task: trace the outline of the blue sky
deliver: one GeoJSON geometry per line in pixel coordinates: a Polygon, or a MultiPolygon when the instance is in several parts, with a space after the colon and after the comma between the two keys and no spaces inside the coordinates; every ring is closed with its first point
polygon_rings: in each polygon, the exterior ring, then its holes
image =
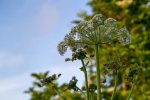
{"type": "Polygon", "coordinates": [[[0,0],[0,94],[1,100],[28,100],[30,96],[22,92],[27,89],[31,85],[33,80],[29,75],[33,72],[40,72],[48,70],[52,73],[62,73],[62,76],[59,81],[61,83],[68,82],[71,77],[75,75],[79,80],[79,85],[83,84],[83,73],[78,70],[81,66],[79,62],[73,62],[67,63],[64,61],[65,57],[69,57],[69,53],[63,57],[58,54],[57,49],[57,44],[63,39],[64,35],[69,32],[72,25],[70,22],[77,18],[76,14],[82,10],[87,10],[90,14],[90,8],[86,4],[87,0],[0,0]]]}

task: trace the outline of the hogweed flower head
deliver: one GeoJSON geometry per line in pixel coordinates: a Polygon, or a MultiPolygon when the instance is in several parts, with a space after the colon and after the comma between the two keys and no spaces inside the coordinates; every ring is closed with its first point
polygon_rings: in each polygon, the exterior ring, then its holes
{"type": "Polygon", "coordinates": [[[138,65],[137,63],[135,64],[130,68],[128,69],[126,75],[125,74],[126,79],[128,82],[132,82],[137,81],[138,74],[139,74],[141,69],[138,65]]]}
{"type": "Polygon", "coordinates": [[[123,63],[120,58],[114,58],[111,60],[107,62],[109,63],[104,64],[104,74],[108,74],[112,72],[112,74],[117,75],[115,74],[119,74],[117,73],[122,69],[124,69],[125,65],[123,63]]]}
{"type": "Polygon", "coordinates": [[[126,45],[131,43],[131,37],[127,29],[125,28],[118,29],[117,26],[117,21],[115,19],[111,18],[109,18],[105,20],[102,19],[102,14],[96,14],[91,20],[87,21],[82,21],[74,27],[71,29],[70,33],[65,36],[64,41],[59,43],[58,46],[58,50],[61,55],[63,55],[66,51],[68,47],[72,49],[73,48],[82,48],[86,45],[98,45],[108,43],[112,43],[110,42],[114,39],[117,39],[121,44],[126,45]]]}

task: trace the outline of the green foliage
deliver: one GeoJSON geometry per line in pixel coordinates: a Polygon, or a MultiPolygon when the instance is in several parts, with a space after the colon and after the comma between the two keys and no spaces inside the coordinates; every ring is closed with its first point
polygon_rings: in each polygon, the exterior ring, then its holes
{"type": "MultiPolygon", "coordinates": [[[[124,47],[118,44],[114,45],[101,45],[100,56],[101,57],[100,62],[104,64],[110,60],[110,57],[118,55],[123,59],[129,69],[130,69],[131,64],[133,64],[137,63],[140,68],[140,73],[142,73],[138,75],[138,81],[137,81],[135,86],[131,97],[135,100],[146,100],[150,99],[150,95],[149,97],[150,91],[149,89],[150,83],[149,84],[150,78],[150,68],[150,8],[148,5],[148,0],[121,0],[123,1],[115,0],[92,0],[87,3],[87,5],[91,7],[93,14],[87,16],[81,17],[87,20],[91,18],[92,16],[96,14],[101,13],[106,17],[110,17],[114,18],[120,22],[120,26],[126,26],[129,31],[130,32],[132,37],[132,41],[131,45],[124,47]]],[[[127,84],[123,78],[122,80],[123,74],[122,76],[123,72],[120,76],[121,84],[121,89],[119,90],[121,94],[121,98],[123,98],[129,93],[131,85],[127,84]]],[[[113,84],[109,86],[111,87],[113,84]]]]}
{"type": "Polygon", "coordinates": [[[76,100],[84,100],[83,96],[82,96],[83,94],[79,92],[79,88],[76,85],[78,80],[74,77],[70,80],[69,84],[65,84],[65,83],[59,86],[56,81],[61,75],[62,74],[55,75],[57,74],[54,74],[50,76],[47,74],[50,72],[46,71],[48,72],[40,73],[35,73],[31,74],[32,77],[36,79],[33,83],[33,86],[29,88],[29,89],[24,92],[30,94],[31,94],[31,100],[73,100],[71,99],[76,100]],[[74,92],[70,91],[72,90],[76,91],[74,92]]]}

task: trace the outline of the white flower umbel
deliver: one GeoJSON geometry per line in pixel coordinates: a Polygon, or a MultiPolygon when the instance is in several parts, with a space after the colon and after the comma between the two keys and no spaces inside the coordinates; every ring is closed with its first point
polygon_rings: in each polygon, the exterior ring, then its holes
{"type": "Polygon", "coordinates": [[[60,42],[59,46],[58,44],[58,50],[61,55],[62,55],[66,52],[66,48],[70,47],[72,49],[74,47],[81,47],[81,48],[85,45],[98,45],[107,43],[111,43],[112,40],[115,39],[119,40],[120,43],[124,45],[130,44],[131,42],[131,37],[127,29],[125,28],[118,29],[117,26],[117,21],[115,19],[111,18],[109,18],[103,21],[102,18],[102,14],[96,14],[91,20],[87,21],[82,21],[74,27],[71,29],[70,33],[66,35],[63,42],[60,42]]]}
{"type": "Polygon", "coordinates": [[[113,38],[114,39],[118,40],[121,44],[126,45],[131,43],[131,37],[128,30],[125,28],[118,29],[117,25],[117,21],[115,19],[111,18],[105,19],[107,20],[102,20],[102,14],[96,14],[91,20],[87,21],[83,21],[81,22],[71,29],[70,33],[66,35],[63,41],[58,44],[58,50],[61,55],[62,55],[66,52],[68,47],[71,49],[76,48],[76,49],[81,48],[81,49],[85,47],[86,46],[91,46],[91,45],[95,46],[95,50],[96,64],[96,69],[97,89],[97,100],[101,100],[101,91],[100,76],[99,53],[98,54],[99,45],[103,44],[107,44],[112,42],[113,38]]]}

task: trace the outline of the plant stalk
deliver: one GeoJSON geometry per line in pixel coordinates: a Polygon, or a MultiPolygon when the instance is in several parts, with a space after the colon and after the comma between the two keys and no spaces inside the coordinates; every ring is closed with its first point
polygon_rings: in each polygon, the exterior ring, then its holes
{"type": "Polygon", "coordinates": [[[95,45],[95,49],[96,63],[96,72],[97,86],[97,100],[101,100],[101,85],[100,82],[101,84],[100,77],[100,69],[99,62],[99,58],[98,45],[95,45]]]}
{"type": "Polygon", "coordinates": [[[86,91],[87,95],[87,100],[89,100],[89,94],[88,81],[86,68],[84,62],[82,58],[81,60],[83,68],[84,75],[85,77],[86,89],[87,93],[86,91]]]}
{"type": "Polygon", "coordinates": [[[115,77],[115,84],[113,92],[111,99],[112,100],[114,100],[114,97],[115,95],[118,82],[118,74],[116,74],[115,77]]]}
{"type": "Polygon", "coordinates": [[[132,87],[130,92],[127,98],[127,100],[129,100],[131,96],[132,92],[134,88],[134,83],[132,83],[132,87]]]}

